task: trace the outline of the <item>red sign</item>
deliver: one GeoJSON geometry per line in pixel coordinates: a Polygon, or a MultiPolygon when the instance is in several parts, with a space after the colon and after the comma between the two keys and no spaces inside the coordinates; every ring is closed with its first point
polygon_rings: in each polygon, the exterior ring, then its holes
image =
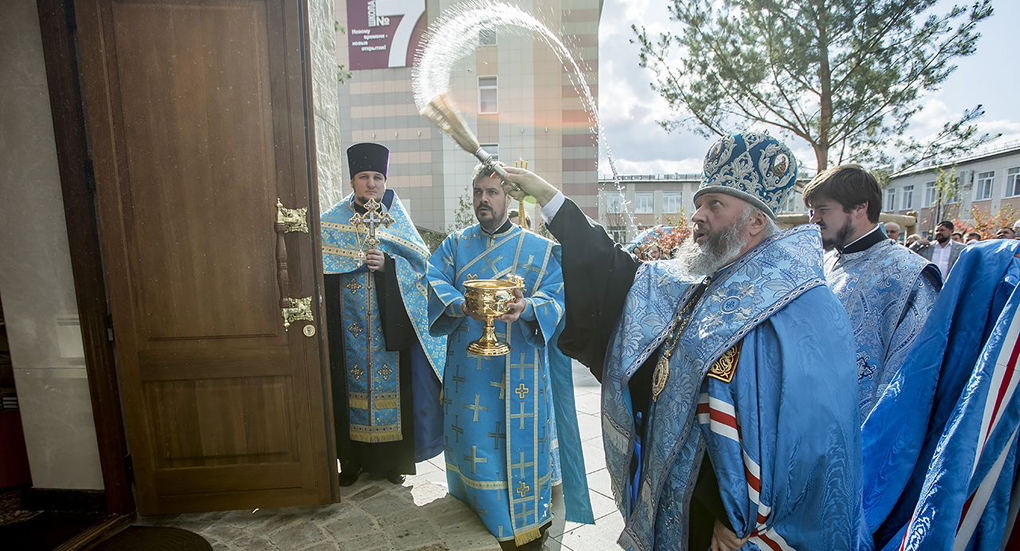
{"type": "Polygon", "coordinates": [[[404,67],[411,66],[426,24],[426,11],[425,0],[347,0],[348,31],[347,31],[351,70],[404,67]]]}

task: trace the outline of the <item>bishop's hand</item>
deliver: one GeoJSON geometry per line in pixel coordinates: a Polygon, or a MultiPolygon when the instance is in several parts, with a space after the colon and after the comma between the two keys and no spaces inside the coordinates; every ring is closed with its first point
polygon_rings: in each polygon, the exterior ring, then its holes
{"type": "Polygon", "coordinates": [[[512,197],[519,200],[526,196],[532,196],[543,206],[551,200],[556,194],[558,190],[545,180],[536,174],[525,169],[507,166],[503,169],[505,169],[509,177],[509,182],[503,182],[504,190],[512,197]]]}
{"type": "Polygon", "coordinates": [[[727,527],[717,519],[714,522],[711,546],[711,551],[735,551],[745,545],[749,538],[738,538],[735,533],[727,528],[727,527]]]}

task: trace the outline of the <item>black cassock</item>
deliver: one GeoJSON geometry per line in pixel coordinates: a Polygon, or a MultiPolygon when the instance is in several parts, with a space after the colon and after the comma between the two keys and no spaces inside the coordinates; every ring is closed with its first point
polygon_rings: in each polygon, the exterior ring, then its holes
{"type": "MultiPolygon", "coordinates": [[[[547,227],[561,245],[561,263],[565,288],[565,327],[557,343],[561,351],[586,365],[597,379],[601,381],[606,352],[611,335],[620,316],[640,263],[637,259],[614,242],[602,227],[587,217],[571,200],[567,199],[547,227]]],[[[714,518],[729,526],[713,470],[706,452],[691,499],[689,549],[698,551],[710,548],[714,518]]],[[[652,354],[628,382],[633,406],[646,420],[651,394],[651,377],[659,354],[652,354]]],[[[637,470],[633,464],[631,475],[637,470]]]]}
{"type": "Polygon", "coordinates": [[[378,475],[386,475],[392,472],[407,474],[415,474],[415,458],[411,355],[408,350],[417,343],[417,336],[406,312],[397,279],[395,261],[387,254],[384,269],[373,274],[373,283],[377,288],[378,310],[387,350],[399,352],[399,380],[402,441],[369,443],[350,440],[348,399],[344,355],[344,331],[341,319],[341,274],[328,274],[324,275],[327,326],[329,342],[333,405],[337,450],[343,472],[365,470],[378,475]]]}

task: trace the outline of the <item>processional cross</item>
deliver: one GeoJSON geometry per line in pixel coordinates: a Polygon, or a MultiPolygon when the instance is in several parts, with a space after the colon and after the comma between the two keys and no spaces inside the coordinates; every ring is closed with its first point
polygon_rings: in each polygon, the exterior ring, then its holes
{"type": "MultiPolygon", "coordinates": [[[[381,212],[381,206],[375,199],[371,199],[364,205],[366,213],[356,213],[351,219],[352,224],[359,232],[367,228],[368,238],[364,241],[361,256],[363,262],[366,257],[368,250],[377,248],[380,242],[376,236],[376,228],[381,225],[388,227],[394,223],[395,219],[387,212],[381,212]]],[[[373,278],[369,276],[367,286],[371,288],[373,278]]]]}

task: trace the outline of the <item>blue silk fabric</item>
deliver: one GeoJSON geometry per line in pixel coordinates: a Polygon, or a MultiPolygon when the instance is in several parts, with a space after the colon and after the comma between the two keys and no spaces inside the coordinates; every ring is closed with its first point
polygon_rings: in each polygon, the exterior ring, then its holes
{"type": "Polygon", "coordinates": [[[559,452],[572,460],[562,463],[567,516],[590,522],[592,517],[586,486],[578,488],[574,482],[584,480],[584,469],[569,373],[550,375],[549,344],[560,328],[563,315],[563,285],[558,244],[516,226],[492,237],[475,225],[449,236],[430,259],[430,284],[429,317],[433,334],[450,336],[443,394],[445,455],[450,493],[471,507],[499,541],[515,541],[519,546],[539,537],[539,527],[551,518],[551,488],[557,481],[556,434],[560,434],[559,452]],[[503,279],[512,273],[522,277],[528,305],[518,321],[509,325],[496,320],[496,337],[512,346],[507,356],[482,357],[469,354],[465,347],[482,335],[483,323],[461,314],[465,281],[473,279],[503,279]]]}
{"type": "Polygon", "coordinates": [[[1018,375],[1014,359],[1000,355],[1015,346],[1016,312],[1019,296],[1014,292],[1020,277],[1020,241],[994,240],[969,246],[960,256],[908,358],[863,425],[866,518],[878,549],[1000,549],[1010,496],[1015,475],[1017,413],[1020,402],[1013,396],[1018,375]]]}
{"type": "Polygon", "coordinates": [[[857,347],[860,419],[865,420],[881,394],[902,365],[919,334],[934,304],[942,285],[942,276],[934,264],[887,238],[863,251],[852,253],[828,252],[825,257],[825,271],[828,284],[847,310],[857,347]]]}
{"type": "Polygon", "coordinates": [[[438,398],[446,352],[446,339],[429,334],[427,319],[427,269],[428,249],[392,189],[385,191],[382,206],[395,220],[391,227],[379,226],[375,232],[380,244],[378,248],[393,259],[404,307],[417,335],[422,354],[412,350],[412,389],[399,388],[399,355],[405,351],[387,351],[378,310],[377,287],[373,281],[373,275],[365,266],[362,254],[369,230],[351,225],[351,218],[355,213],[350,195],[321,216],[322,247],[324,274],[341,274],[344,351],[332,351],[344,354],[350,419],[350,438],[355,441],[373,443],[396,441],[404,439],[400,414],[400,392],[412,392],[414,396],[416,460],[421,461],[441,452],[439,433],[442,421],[438,398]]]}
{"type": "Polygon", "coordinates": [[[628,472],[637,436],[628,385],[636,370],[652,355],[661,356],[661,346],[700,281],[689,280],[669,262],[649,262],[640,267],[608,349],[603,382],[603,428],[606,455],[616,500],[626,522],[618,543],[631,550],[687,549],[690,500],[704,453],[709,453],[728,520],[739,537],[751,537],[743,549],[857,550],[862,539],[860,447],[854,346],[845,310],[824,282],[818,226],[802,226],[772,236],[711,278],[669,361],[670,373],[662,393],[650,406],[647,428],[640,438],[642,462],[636,495],[628,472]],[[707,376],[723,355],[739,343],[741,347],[731,382],[707,376]]]}

